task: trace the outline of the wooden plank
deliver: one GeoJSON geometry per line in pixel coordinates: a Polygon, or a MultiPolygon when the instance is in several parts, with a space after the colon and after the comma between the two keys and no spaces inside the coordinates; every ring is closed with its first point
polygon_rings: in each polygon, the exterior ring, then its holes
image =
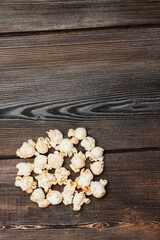
{"type": "Polygon", "coordinates": [[[0,110],[0,121],[1,125],[0,134],[1,156],[13,156],[21,143],[29,138],[36,138],[40,136],[44,136],[46,131],[51,128],[60,128],[65,134],[70,127],[83,126],[87,128],[89,134],[96,138],[98,144],[106,149],[104,150],[158,147],[160,140],[160,89],[159,80],[160,68],[159,55],[160,49],[159,45],[160,33],[159,28],[135,28],[135,29],[81,32],[77,33],[61,34],[55,34],[35,36],[9,37],[0,38],[0,53],[1,57],[0,74],[0,89],[1,93],[0,110]]]}
{"type": "MultiPolygon", "coordinates": [[[[145,238],[147,240],[159,240],[160,230],[159,232],[158,222],[154,221],[156,222],[150,223],[152,224],[142,226],[130,224],[121,223],[121,221],[119,226],[113,227],[107,223],[107,229],[99,230],[93,228],[91,223],[90,224],[86,226],[90,229],[84,229],[80,227],[79,229],[71,228],[63,230],[63,229],[48,229],[44,227],[44,229],[31,230],[30,226],[27,230],[15,230],[15,227],[13,227],[13,230],[0,230],[0,235],[1,233],[0,239],[4,239],[8,240],[13,239],[20,240],[23,238],[26,240],[33,240],[41,238],[39,239],[45,240],[46,238],[49,240],[65,239],[66,240],[78,239],[80,236],[80,239],[84,240],[89,239],[98,240],[96,239],[107,240],[113,240],[117,239],[130,240],[140,240],[145,238]]],[[[113,223],[113,225],[115,224],[117,223],[113,223]]]]}
{"type": "Polygon", "coordinates": [[[130,1],[121,1],[117,0],[111,1],[112,0],[103,1],[105,0],[94,1],[90,0],[86,1],[63,1],[41,0],[32,0],[26,2],[25,0],[18,1],[14,0],[9,0],[5,1],[1,0],[0,3],[0,32],[12,32],[37,31],[67,29],[87,28],[100,27],[121,26],[149,24],[160,24],[160,1],[141,0],[141,1],[134,0],[130,1]]]}
{"type": "MultiPolygon", "coordinates": [[[[38,236],[44,238],[46,235],[50,240],[53,233],[53,239],[65,237],[67,239],[76,239],[78,234],[82,234],[82,239],[86,239],[86,236],[92,236],[96,240],[98,235],[103,239],[140,239],[145,236],[148,239],[159,239],[160,234],[158,221],[160,213],[159,197],[160,197],[159,185],[160,181],[160,167],[159,165],[160,151],[151,152],[140,152],[116,154],[105,154],[105,170],[101,176],[96,177],[96,179],[105,178],[109,180],[109,184],[107,187],[107,195],[100,200],[91,197],[91,204],[84,206],[80,212],[74,212],[71,206],[65,206],[61,204],[55,207],[51,206],[45,209],[39,209],[35,203],[31,202],[28,195],[14,186],[14,180],[17,171],[14,165],[22,160],[16,159],[0,160],[0,204],[1,220],[0,235],[2,239],[18,238],[27,235],[29,239],[36,239],[38,236]]],[[[67,159],[64,165],[68,168],[69,161],[67,159]]],[[[26,160],[30,162],[33,160],[26,160]]],[[[71,177],[76,176],[72,174],[71,177]]]]}
{"type": "Polygon", "coordinates": [[[88,131],[88,135],[94,137],[96,140],[97,145],[102,146],[105,150],[134,149],[149,148],[153,148],[158,149],[159,147],[160,136],[159,131],[160,127],[160,123],[158,120],[160,115],[156,115],[157,119],[153,118],[155,117],[150,116],[145,119],[139,117],[132,120],[132,119],[125,120],[125,119],[120,120],[119,118],[116,120],[97,121],[77,122],[74,121],[69,123],[63,122],[57,120],[48,122],[38,121],[11,121],[5,120],[1,121],[0,138],[0,147],[1,145],[0,154],[3,157],[15,157],[15,153],[17,149],[21,146],[23,142],[31,138],[32,139],[37,140],[38,137],[46,137],[45,132],[51,129],[56,128],[60,130],[64,133],[64,136],[67,136],[67,132],[69,128],[75,128],[81,126],[86,127],[88,131]]]}

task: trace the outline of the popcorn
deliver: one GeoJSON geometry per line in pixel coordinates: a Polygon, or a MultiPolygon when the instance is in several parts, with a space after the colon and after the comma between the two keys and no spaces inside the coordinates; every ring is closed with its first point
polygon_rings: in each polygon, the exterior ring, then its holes
{"type": "Polygon", "coordinates": [[[70,179],[66,181],[68,182],[67,183],[63,190],[62,194],[63,198],[63,203],[66,205],[72,204],[73,196],[74,193],[76,188],[76,183],[74,182],[70,179]]]}
{"type": "Polygon", "coordinates": [[[21,158],[29,158],[35,155],[36,152],[35,149],[33,145],[34,145],[32,141],[34,140],[29,140],[28,142],[24,142],[20,148],[20,150],[19,148],[16,152],[16,155],[20,157],[21,158]]]}
{"type": "Polygon", "coordinates": [[[80,171],[80,168],[83,168],[85,165],[85,161],[86,159],[85,154],[83,154],[80,150],[80,152],[76,154],[72,157],[70,166],[72,170],[76,173],[80,171]]]}
{"type": "Polygon", "coordinates": [[[104,166],[104,162],[101,162],[97,161],[92,164],[90,164],[90,168],[93,174],[95,175],[99,175],[103,172],[104,166]]]}
{"type": "Polygon", "coordinates": [[[45,169],[47,165],[47,157],[44,155],[39,155],[35,158],[34,163],[34,172],[37,174],[41,174],[42,173],[42,169],[45,169]]]}
{"type": "Polygon", "coordinates": [[[49,202],[53,205],[57,205],[61,203],[62,201],[62,195],[59,191],[55,190],[49,190],[49,193],[47,195],[47,197],[46,197],[49,202]]]}
{"type": "Polygon", "coordinates": [[[72,137],[70,140],[72,144],[73,144],[77,145],[79,141],[76,137],[72,137]]]}
{"type": "Polygon", "coordinates": [[[83,139],[81,143],[81,146],[85,148],[86,151],[88,151],[92,150],[95,146],[95,139],[94,139],[91,137],[87,137],[83,139]]]}
{"type": "Polygon", "coordinates": [[[60,144],[60,142],[61,142],[63,138],[63,134],[57,129],[53,130],[49,130],[49,132],[46,132],[48,135],[50,139],[50,144],[54,149],[56,145],[60,144]]]}
{"type": "Polygon", "coordinates": [[[89,204],[90,203],[90,199],[85,196],[84,192],[79,192],[79,194],[76,190],[73,200],[73,210],[75,211],[79,211],[80,210],[82,205],[85,203],[85,204],[89,204]]]}
{"type": "Polygon", "coordinates": [[[48,152],[48,148],[49,146],[46,140],[42,137],[38,138],[38,139],[36,143],[36,146],[35,146],[38,152],[42,154],[44,154],[48,152]]]}
{"type": "Polygon", "coordinates": [[[68,136],[71,139],[65,138],[63,140],[63,134],[57,129],[51,130],[45,133],[49,136],[45,138],[41,137],[35,142],[31,139],[23,143],[21,147],[15,153],[21,158],[28,158],[36,156],[33,164],[24,162],[17,164],[18,172],[15,181],[15,185],[28,193],[32,193],[30,198],[32,202],[36,202],[40,208],[45,208],[51,204],[54,205],[60,204],[63,200],[63,205],[68,205],[73,204],[73,211],[79,211],[84,203],[86,204],[90,203],[90,199],[85,196],[92,195],[97,198],[100,198],[104,196],[106,192],[105,187],[107,184],[107,180],[94,181],[93,179],[94,175],[100,175],[103,171],[104,167],[103,154],[104,149],[100,147],[95,146],[95,139],[87,136],[87,133],[85,128],[80,127],[75,129],[69,129],[68,136]],[[73,181],[69,179],[70,171],[63,167],[64,157],[71,157],[70,168],[76,173],[80,172],[80,175],[73,181]],[[52,185],[57,185],[55,184],[64,185],[62,193],[56,190],[51,190],[52,185]],[[85,154],[82,151],[78,152],[74,145],[76,145],[80,142],[81,146],[85,148],[85,154]],[[92,162],[90,166],[91,171],[84,168],[88,157],[92,162]],[[55,150],[48,154],[46,154],[50,148],[54,148],[55,150]],[[33,177],[29,175],[33,172],[39,175],[33,177]],[[47,171],[54,169],[54,174],[47,171]],[[80,193],[75,190],[77,189],[81,189],[80,193]],[[38,189],[37,187],[37,183],[34,178],[38,181],[38,189]]]}
{"type": "Polygon", "coordinates": [[[100,160],[98,161],[103,161],[103,157],[104,159],[103,154],[104,149],[100,147],[96,147],[92,149],[91,152],[89,151],[86,152],[86,158],[88,158],[89,156],[90,161],[95,161],[100,160]]]}
{"type": "Polygon", "coordinates": [[[54,174],[48,173],[48,171],[47,170],[43,170],[41,174],[35,177],[36,178],[38,182],[38,186],[44,188],[44,191],[47,192],[52,185],[56,185],[57,183],[57,182],[56,178],[54,174]]]}
{"type": "Polygon", "coordinates": [[[73,154],[73,153],[77,153],[77,149],[73,147],[73,146],[72,142],[68,139],[63,139],[60,144],[59,146],[55,147],[55,149],[60,151],[63,156],[67,156],[67,154],[70,158],[73,154]]]}
{"type": "Polygon", "coordinates": [[[34,190],[30,198],[31,200],[32,201],[38,203],[39,207],[43,208],[47,207],[50,203],[46,198],[45,200],[45,195],[42,189],[43,188],[39,188],[35,190],[34,190]]]}
{"type": "Polygon", "coordinates": [[[23,190],[21,191],[26,191],[26,193],[32,193],[35,188],[37,187],[37,183],[33,181],[33,177],[29,176],[26,176],[22,177],[18,176],[17,178],[16,176],[15,185],[17,187],[19,187],[23,190]]]}
{"type": "Polygon", "coordinates": [[[22,162],[23,163],[19,163],[15,166],[18,168],[18,172],[17,175],[21,175],[28,176],[30,175],[34,168],[34,164],[22,162]]]}
{"type": "Polygon", "coordinates": [[[30,198],[32,200],[30,201],[37,202],[37,203],[43,201],[45,199],[45,195],[42,189],[43,188],[36,188],[38,189],[34,190],[30,198]]]}
{"type": "Polygon", "coordinates": [[[46,199],[42,200],[44,201],[38,202],[39,207],[42,208],[48,207],[50,204],[50,202],[46,199]]]}
{"type": "Polygon", "coordinates": [[[94,197],[99,198],[103,197],[104,196],[106,192],[105,187],[107,184],[107,180],[102,180],[102,178],[99,182],[97,181],[92,181],[91,183],[90,190],[94,197]]]}
{"type": "Polygon", "coordinates": [[[55,172],[55,176],[59,185],[64,185],[62,184],[66,185],[67,183],[68,176],[70,175],[70,170],[69,172],[66,168],[62,167],[60,168],[56,168],[55,172]]]}
{"type": "Polygon", "coordinates": [[[68,137],[75,137],[79,140],[83,140],[87,135],[86,129],[84,128],[78,127],[80,128],[74,129],[76,130],[72,129],[69,129],[68,133],[68,137]]]}
{"type": "Polygon", "coordinates": [[[60,152],[56,151],[52,154],[52,153],[48,155],[48,164],[51,170],[53,168],[57,169],[55,168],[60,168],[63,164],[64,160],[63,157],[60,152]]]}
{"type": "Polygon", "coordinates": [[[92,179],[93,179],[93,175],[89,169],[82,169],[80,173],[80,176],[76,178],[75,182],[76,182],[78,190],[80,188],[85,191],[87,195],[90,195],[89,187],[92,179]]]}

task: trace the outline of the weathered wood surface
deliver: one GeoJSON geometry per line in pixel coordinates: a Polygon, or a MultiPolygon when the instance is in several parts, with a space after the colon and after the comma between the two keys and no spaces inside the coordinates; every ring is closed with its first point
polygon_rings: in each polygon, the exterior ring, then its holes
{"type": "Polygon", "coordinates": [[[41,0],[28,0],[30,1],[22,0],[0,0],[0,32],[15,32],[38,31],[50,30],[71,29],[101,27],[123,26],[130,25],[155,24],[160,24],[160,1],[141,0],[141,1],[134,0],[130,1],[109,0],[105,1],[104,0],[94,1],[90,0],[80,1],[63,1],[41,0]]]}
{"type": "MultiPolygon", "coordinates": [[[[159,166],[160,151],[141,152],[110,154],[105,154],[105,171],[96,179],[105,178],[109,179],[109,184],[107,188],[107,195],[99,200],[91,197],[92,203],[84,206],[81,212],[73,212],[71,206],[60,205],[55,207],[51,206],[45,209],[39,209],[35,203],[31,202],[28,195],[14,186],[14,180],[17,170],[15,166],[20,160],[19,159],[5,160],[0,160],[0,184],[1,188],[0,195],[1,221],[0,232],[0,236],[5,239],[15,238],[18,239],[23,236],[27,239],[33,239],[39,237],[53,239],[65,237],[65,239],[76,239],[80,233],[81,239],[86,239],[87,236],[97,240],[98,235],[100,239],[116,239],[117,237],[121,239],[141,239],[145,236],[146,239],[157,239],[160,233],[159,228],[159,211],[160,205],[159,200],[160,194],[159,190],[160,178],[160,164],[159,166]]],[[[67,159],[65,165],[68,168],[69,161],[67,159]]]]}
{"type": "Polygon", "coordinates": [[[1,154],[3,157],[8,156],[14,156],[17,147],[24,141],[31,137],[35,139],[40,136],[44,136],[46,131],[51,128],[60,128],[65,134],[70,127],[85,126],[90,134],[97,139],[97,144],[101,145],[106,150],[124,149],[145,148],[158,148],[160,140],[160,83],[159,79],[160,73],[160,66],[159,57],[160,49],[159,45],[160,33],[159,28],[139,28],[135,29],[84,32],[78,33],[45,35],[41,36],[28,36],[0,38],[0,53],[1,57],[0,76],[1,101],[0,102],[0,121],[1,125],[0,136],[1,154]]]}
{"type": "MultiPolygon", "coordinates": [[[[0,1],[0,239],[27,239],[31,240],[44,239],[71,239],[134,240],[160,240],[160,235],[159,221],[160,217],[160,187],[160,90],[160,27],[160,1],[38,1],[8,1],[0,1]],[[40,136],[44,136],[48,129],[57,128],[66,134],[69,128],[75,128],[79,126],[86,127],[90,136],[96,137],[97,143],[105,149],[105,172],[95,179],[105,178],[109,180],[106,196],[98,200],[91,197],[91,204],[83,206],[82,212],[73,212],[71,206],[60,205],[55,207],[51,206],[45,209],[39,209],[36,204],[30,201],[29,196],[13,185],[17,170],[15,166],[20,160],[15,155],[16,149],[25,141],[30,138],[36,139],[40,136]],[[86,29],[98,27],[96,30],[86,29]],[[62,30],[56,32],[51,30],[62,30]]],[[[67,159],[64,166],[68,167],[69,163],[67,159]]],[[[70,175],[74,178],[75,174],[70,175]]]]}

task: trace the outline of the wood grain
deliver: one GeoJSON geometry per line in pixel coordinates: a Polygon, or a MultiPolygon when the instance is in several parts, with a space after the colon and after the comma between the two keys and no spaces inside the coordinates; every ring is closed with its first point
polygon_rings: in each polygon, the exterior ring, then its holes
{"type": "Polygon", "coordinates": [[[74,127],[83,126],[87,128],[89,134],[97,139],[97,144],[101,145],[105,150],[151,148],[158,148],[160,140],[160,83],[159,79],[160,73],[160,64],[159,60],[160,46],[159,48],[160,33],[159,28],[134,28],[136,29],[108,30],[73,33],[44,35],[40,36],[28,36],[0,38],[0,53],[1,57],[0,76],[0,88],[1,92],[0,111],[0,121],[1,125],[0,134],[1,156],[15,156],[16,149],[25,141],[29,138],[36,138],[40,136],[45,136],[45,132],[51,128],[57,128],[66,134],[69,128],[74,127]]]}
{"type": "Polygon", "coordinates": [[[116,0],[112,1],[107,0],[107,1],[102,0],[96,1],[89,0],[85,1],[72,1],[74,0],[66,1],[36,0],[29,1],[21,0],[20,1],[14,0],[9,0],[5,1],[1,0],[0,3],[0,32],[16,32],[37,31],[67,29],[92,28],[97,27],[126,26],[130,25],[153,24],[160,24],[160,1],[141,0],[141,1],[134,0],[130,1],[122,1],[116,0]]]}
{"type": "MultiPolygon", "coordinates": [[[[15,165],[22,160],[16,159],[0,160],[0,203],[1,221],[0,232],[1,239],[9,239],[14,236],[19,239],[18,235],[25,236],[29,239],[34,239],[38,236],[44,239],[47,235],[50,240],[53,233],[54,235],[53,240],[57,237],[61,239],[62,235],[69,239],[69,237],[75,240],[78,234],[82,234],[82,239],[86,239],[86,236],[92,236],[96,240],[98,235],[103,239],[114,239],[117,237],[125,239],[137,239],[143,239],[144,235],[148,239],[158,239],[159,231],[159,218],[160,210],[159,200],[160,194],[159,190],[160,178],[160,167],[159,165],[160,151],[151,152],[112,154],[105,154],[105,171],[95,179],[105,178],[109,180],[109,184],[107,187],[107,195],[99,200],[91,197],[91,204],[83,206],[82,212],[74,212],[71,206],[60,205],[55,207],[51,206],[45,209],[39,209],[35,203],[31,202],[28,195],[14,186],[14,180],[17,171],[15,165]]],[[[68,168],[69,160],[66,160],[65,166],[68,168]]],[[[26,161],[32,162],[31,159],[26,161]]],[[[73,178],[73,174],[70,176],[73,178]]]]}

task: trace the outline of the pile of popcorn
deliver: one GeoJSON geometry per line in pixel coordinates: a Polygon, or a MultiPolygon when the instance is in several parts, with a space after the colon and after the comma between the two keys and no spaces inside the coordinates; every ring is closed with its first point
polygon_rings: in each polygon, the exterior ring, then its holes
{"type": "Polygon", "coordinates": [[[63,138],[63,134],[57,129],[51,130],[47,133],[48,137],[44,139],[43,137],[38,138],[37,143],[30,139],[21,146],[16,152],[17,156],[26,159],[35,156],[34,163],[30,163],[22,162],[17,164],[18,172],[15,182],[15,186],[20,188],[27,193],[32,193],[30,199],[38,204],[39,207],[44,208],[51,204],[56,205],[62,202],[66,205],[73,204],[73,211],[79,211],[84,203],[89,205],[90,199],[86,197],[92,195],[97,198],[103,197],[106,192],[105,187],[107,184],[107,180],[93,181],[94,175],[100,175],[103,171],[104,167],[103,154],[104,149],[95,145],[95,139],[88,136],[85,128],[80,127],[76,129],[69,129],[68,134],[68,138],[63,138]],[[73,182],[69,177],[70,173],[66,168],[62,166],[65,160],[64,157],[70,157],[71,161],[70,168],[76,173],[81,173],[73,182]],[[63,191],[52,190],[51,187],[57,184],[64,185],[63,191]],[[85,153],[77,150],[76,145],[80,142],[81,146],[85,149],[85,153]],[[92,162],[90,165],[90,170],[85,168],[87,157],[92,162]],[[33,176],[30,176],[33,171],[36,174],[35,179],[38,181],[34,181],[33,176]],[[54,148],[54,152],[47,155],[50,148],[54,148]],[[55,173],[49,173],[51,169],[55,173]],[[80,189],[80,191],[76,190],[80,189]]]}

